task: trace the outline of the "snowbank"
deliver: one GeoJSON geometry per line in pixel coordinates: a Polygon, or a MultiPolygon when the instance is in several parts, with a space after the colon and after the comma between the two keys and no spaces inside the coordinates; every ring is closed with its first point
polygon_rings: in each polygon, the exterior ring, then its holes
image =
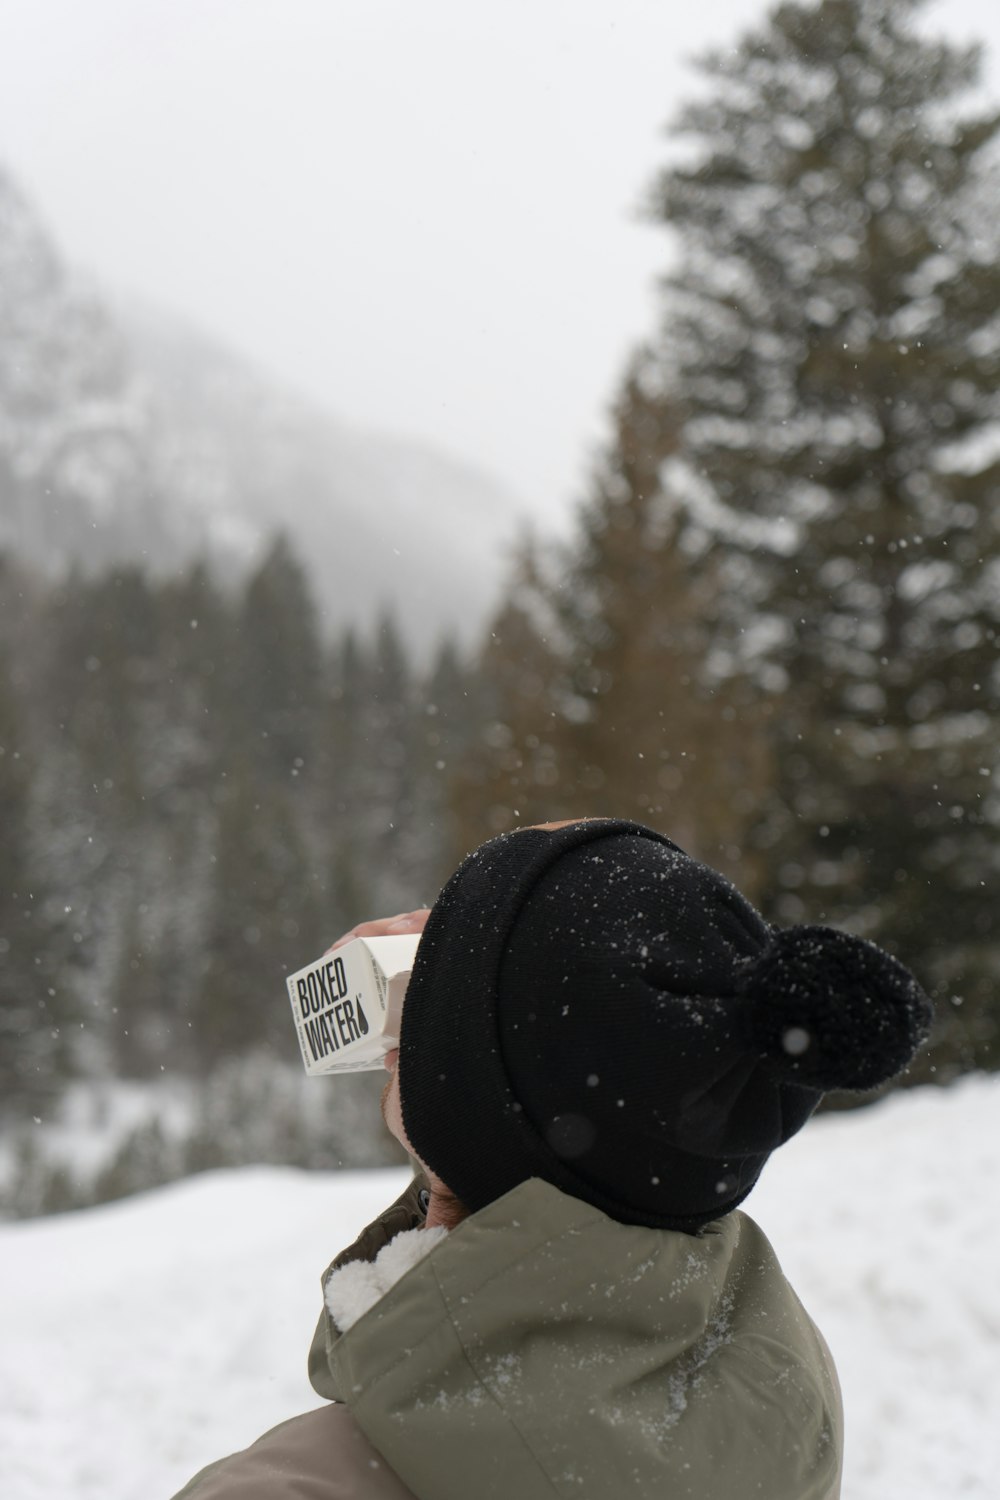
{"type": "MultiPolygon", "coordinates": [[[[318,1175],[271,1169],[247,1169],[199,1177],[117,1205],[0,1229],[0,1491],[6,1500],[165,1500],[202,1464],[250,1441],[271,1424],[319,1403],[305,1377],[305,1354],[320,1304],[319,1277],[327,1262],[404,1184],[399,1171],[318,1175]]],[[[774,1158],[748,1206],[773,1241],[786,1270],[835,1351],[844,1389],[849,1436],[843,1500],[996,1500],[1000,1460],[995,1414],[1000,1404],[1000,1202],[993,1148],[1000,1125],[1000,1079],[972,1078],[947,1091],[929,1089],[898,1095],[865,1112],[819,1119],[774,1158]]]]}

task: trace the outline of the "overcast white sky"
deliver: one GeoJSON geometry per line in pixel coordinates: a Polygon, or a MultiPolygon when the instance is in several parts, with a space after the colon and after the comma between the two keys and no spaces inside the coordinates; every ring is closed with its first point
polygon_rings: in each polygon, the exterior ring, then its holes
{"type": "MultiPolygon", "coordinates": [[[[628,349],[654,324],[654,279],[668,252],[663,233],[640,223],[636,208],[665,150],[662,127],[692,84],[687,59],[708,44],[727,45],[767,10],[759,0],[304,0],[0,0],[0,158],[34,199],[70,256],[100,279],[184,314],[352,422],[425,438],[493,471],[529,510],[553,520],[578,496],[628,349]]],[[[985,39],[991,92],[1000,97],[1000,6],[993,0],[945,0],[930,7],[926,24],[959,39],[985,39]]]]}

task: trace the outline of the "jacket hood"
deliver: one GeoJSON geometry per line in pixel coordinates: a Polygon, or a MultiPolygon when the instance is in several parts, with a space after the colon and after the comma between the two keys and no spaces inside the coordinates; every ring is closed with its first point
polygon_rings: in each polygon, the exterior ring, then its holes
{"type": "Polygon", "coordinates": [[[842,1422],[836,1378],[826,1347],[783,1276],[766,1238],[750,1217],[736,1211],[693,1235],[623,1224],[533,1178],[480,1211],[442,1239],[343,1334],[325,1314],[325,1359],[314,1362],[313,1382],[321,1396],[346,1402],[365,1435],[416,1495],[431,1500],[496,1500],[658,1494],[729,1500],[756,1493],[774,1500],[834,1500],[838,1496],[842,1422]]]}

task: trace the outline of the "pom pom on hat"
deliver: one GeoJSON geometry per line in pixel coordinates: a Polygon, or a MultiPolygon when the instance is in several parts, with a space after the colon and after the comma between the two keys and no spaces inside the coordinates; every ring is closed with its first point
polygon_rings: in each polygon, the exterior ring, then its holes
{"type": "Polygon", "coordinates": [[[737,991],[745,1002],[750,1045],[777,1064],[790,1080],[815,1089],[867,1090],[888,1081],[905,1067],[930,1028],[930,1003],[908,970],[885,952],[863,939],[824,926],[802,926],[774,930],[766,948],[742,973],[737,991]]]}

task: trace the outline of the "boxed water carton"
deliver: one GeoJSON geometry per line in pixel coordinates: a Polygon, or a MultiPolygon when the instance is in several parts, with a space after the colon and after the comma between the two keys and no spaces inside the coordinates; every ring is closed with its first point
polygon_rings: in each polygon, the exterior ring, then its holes
{"type": "Polygon", "coordinates": [[[358,937],[289,976],[286,981],[306,1073],[313,1075],[380,1069],[385,1054],[398,1045],[402,1005],[420,934],[358,937]]]}

